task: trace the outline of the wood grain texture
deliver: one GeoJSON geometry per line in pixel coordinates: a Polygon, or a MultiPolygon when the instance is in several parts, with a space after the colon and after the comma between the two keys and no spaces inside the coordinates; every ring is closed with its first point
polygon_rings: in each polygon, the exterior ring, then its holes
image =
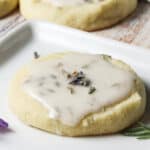
{"type": "Polygon", "coordinates": [[[141,46],[148,48],[150,48],[150,5],[149,3],[141,2],[140,3],[138,6],[138,7],[134,13],[123,21],[116,25],[111,28],[100,31],[92,32],[95,34],[99,36],[109,37],[110,38],[121,41],[141,46]]]}
{"type": "Polygon", "coordinates": [[[0,37],[1,37],[15,27],[19,24],[25,21],[25,20],[20,14],[17,9],[16,11],[15,11],[11,14],[8,16],[2,19],[0,19],[0,37]]]}
{"type": "MultiPolygon", "coordinates": [[[[140,2],[138,7],[134,13],[123,21],[116,25],[111,28],[106,29],[93,32],[89,32],[92,34],[99,36],[101,36],[114,39],[116,40],[125,42],[148,48],[150,49],[150,4],[149,4],[145,2],[140,2]]],[[[14,13],[0,20],[0,37],[1,37],[8,32],[13,28],[19,24],[25,21],[25,19],[20,15],[19,11],[16,10],[14,13]]]]}

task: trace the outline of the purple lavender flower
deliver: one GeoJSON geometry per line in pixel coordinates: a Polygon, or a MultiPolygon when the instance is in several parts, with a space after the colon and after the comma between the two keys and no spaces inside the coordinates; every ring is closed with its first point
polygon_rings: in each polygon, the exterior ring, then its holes
{"type": "Polygon", "coordinates": [[[4,121],[4,120],[0,118],[0,128],[8,128],[8,123],[4,121]]]}

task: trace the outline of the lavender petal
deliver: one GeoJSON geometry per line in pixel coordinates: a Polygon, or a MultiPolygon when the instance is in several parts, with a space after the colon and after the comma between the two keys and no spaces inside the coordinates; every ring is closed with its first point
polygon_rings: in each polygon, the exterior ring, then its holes
{"type": "Polygon", "coordinates": [[[8,123],[4,121],[4,120],[0,118],[0,128],[8,128],[8,123]]]}

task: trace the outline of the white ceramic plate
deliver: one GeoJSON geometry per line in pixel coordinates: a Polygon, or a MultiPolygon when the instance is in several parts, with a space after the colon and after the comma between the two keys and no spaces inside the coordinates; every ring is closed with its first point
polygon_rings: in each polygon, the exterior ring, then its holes
{"type": "Polygon", "coordinates": [[[76,50],[81,52],[98,53],[104,53],[123,60],[132,66],[141,77],[144,81],[150,90],[150,52],[145,49],[129,45],[111,40],[96,37],[84,32],[69,28],[57,25],[47,23],[35,22],[28,22],[21,25],[11,32],[7,34],[7,36],[0,40],[0,117],[5,118],[9,122],[11,131],[0,132],[0,150],[59,150],[57,149],[66,150],[92,150],[90,149],[98,150],[102,149],[103,150],[113,149],[118,150],[122,149],[123,150],[131,149],[138,150],[150,150],[150,141],[146,140],[144,141],[140,141],[134,138],[130,137],[126,137],[122,135],[100,136],[94,137],[72,138],[62,137],[50,134],[27,126],[18,120],[16,118],[9,110],[7,104],[7,93],[10,80],[18,68],[24,64],[30,61],[33,57],[33,52],[36,51],[42,56],[49,53],[67,50],[76,50]]]}

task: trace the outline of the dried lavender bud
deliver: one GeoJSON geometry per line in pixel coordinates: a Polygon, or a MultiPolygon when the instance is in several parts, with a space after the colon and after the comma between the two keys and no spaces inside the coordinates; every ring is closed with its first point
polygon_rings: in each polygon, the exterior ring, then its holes
{"type": "Polygon", "coordinates": [[[120,85],[120,83],[116,83],[112,84],[112,87],[119,87],[120,85]]]}
{"type": "Polygon", "coordinates": [[[67,77],[68,79],[71,78],[71,74],[68,74],[67,77]]]}
{"type": "Polygon", "coordinates": [[[91,83],[92,82],[88,79],[87,78],[84,82],[84,86],[89,86],[91,83]]]}
{"type": "Polygon", "coordinates": [[[82,68],[85,69],[89,67],[89,65],[87,64],[85,65],[83,65],[82,68]]]}
{"type": "Polygon", "coordinates": [[[57,87],[60,87],[60,82],[56,81],[55,84],[57,87]]]}
{"type": "Polygon", "coordinates": [[[38,52],[35,51],[34,54],[34,58],[37,59],[41,56],[39,55],[38,52]]]}
{"type": "Polygon", "coordinates": [[[56,92],[52,89],[47,89],[47,91],[51,93],[55,93],[56,92]]]}
{"type": "Polygon", "coordinates": [[[84,83],[84,80],[83,82],[82,78],[76,78],[72,79],[69,83],[69,84],[76,85],[82,85],[83,87],[84,83]]]}
{"type": "Polygon", "coordinates": [[[70,87],[67,87],[71,94],[75,93],[74,92],[74,89],[73,88],[69,86],[70,87]]]}
{"type": "Polygon", "coordinates": [[[96,88],[90,85],[92,84],[91,81],[92,80],[88,80],[90,79],[86,78],[85,74],[81,71],[79,72],[75,71],[71,74],[68,74],[68,79],[70,80],[69,84],[74,85],[76,85],[86,87],[90,87],[89,92],[87,93],[91,94],[95,92],[96,90],[96,88]]]}
{"type": "Polygon", "coordinates": [[[90,87],[89,92],[87,93],[92,94],[96,91],[96,88],[94,87],[90,87]]]}
{"type": "Polygon", "coordinates": [[[88,79],[86,79],[85,75],[82,71],[78,72],[76,71],[74,72],[70,75],[69,73],[69,78],[72,80],[68,83],[74,85],[79,85],[86,86],[90,84],[88,83],[90,83],[88,79]]]}
{"type": "Polygon", "coordinates": [[[75,70],[72,74],[72,76],[77,76],[79,73],[76,71],[75,70]]]}
{"type": "Polygon", "coordinates": [[[52,74],[50,76],[52,79],[56,79],[57,78],[56,75],[52,74]]]}

